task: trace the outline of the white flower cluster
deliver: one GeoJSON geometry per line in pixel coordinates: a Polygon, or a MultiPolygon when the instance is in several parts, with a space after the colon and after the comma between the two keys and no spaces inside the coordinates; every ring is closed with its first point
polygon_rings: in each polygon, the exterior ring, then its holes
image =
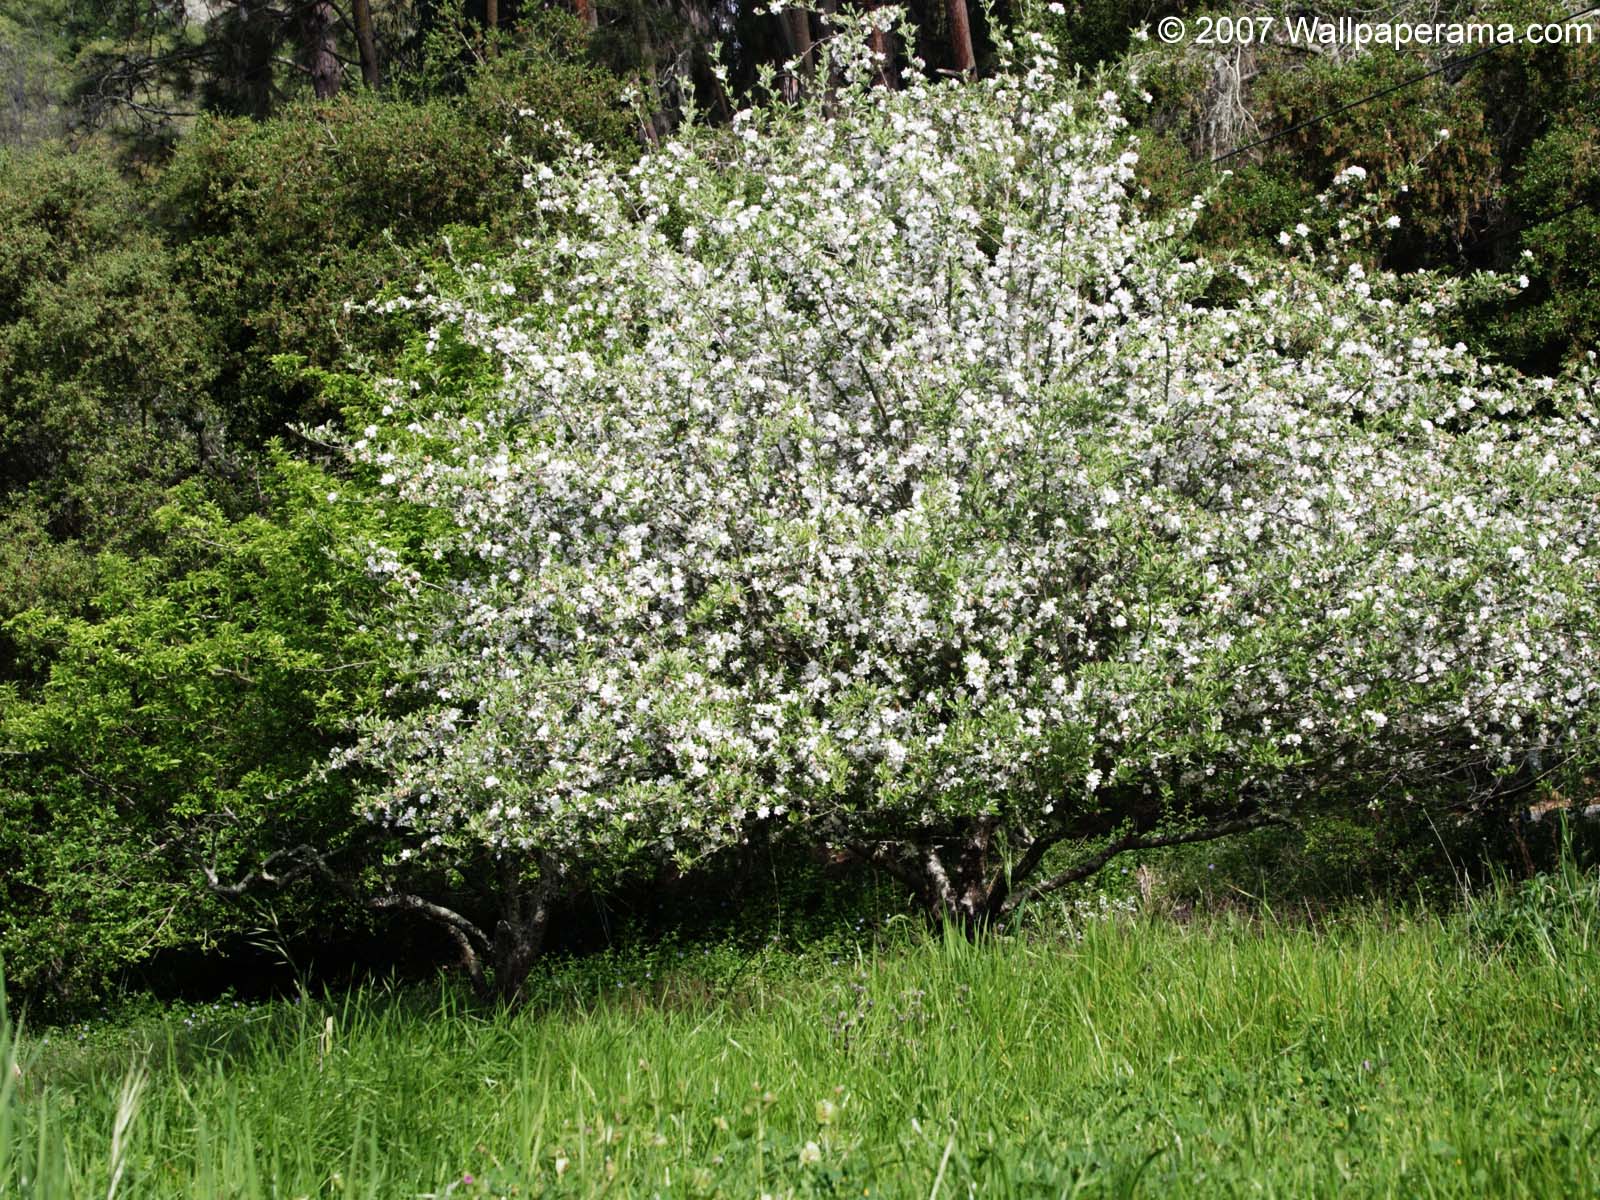
{"type": "Polygon", "coordinates": [[[554,856],[568,863],[617,863],[637,854],[698,857],[767,820],[804,824],[820,842],[910,840],[978,816],[1038,836],[1095,819],[1237,812],[1382,780],[1398,785],[1562,754],[1579,739],[1597,696],[1596,419],[1589,380],[1522,382],[1440,342],[1390,280],[1307,254],[1243,274],[1244,300],[1216,302],[1211,268],[1180,256],[1181,225],[1147,220],[1129,199],[1135,161],[1113,95],[1088,99],[1060,81],[1048,57],[984,82],[869,87],[871,59],[840,41],[847,83],[811,107],[744,111],[724,130],[691,128],[626,169],[588,157],[527,178],[547,218],[512,258],[468,273],[451,294],[403,301],[498,364],[499,393],[487,402],[394,385],[394,418],[347,446],[398,499],[447,514],[455,531],[435,552],[460,566],[443,592],[374,548],[373,567],[410,584],[396,654],[415,656],[417,688],[401,717],[372,718],[348,758],[380,773],[368,812],[420,850],[554,856]]]}

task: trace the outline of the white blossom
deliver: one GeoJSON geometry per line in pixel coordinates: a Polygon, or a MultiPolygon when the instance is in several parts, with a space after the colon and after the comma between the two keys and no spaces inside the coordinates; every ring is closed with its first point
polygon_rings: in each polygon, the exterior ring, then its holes
{"type": "Polygon", "coordinates": [[[1135,167],[1114,92],[1086,102],[1047,61],[981,81],[874,86],[865,37],[837,44],[845,81],[822,110],[747,109],[726,132],[691,126],[627,168],[587,154],[528,181],[548,219],[509,257],[416,300],[434,345],[466,343],[494,363],[490,399],[396,387],[396,412],[345,445],[392,499],[440,514],[451,531],[424,553],[457,565],[448,585],[427,584],[398,548],[362,551],[398,589],[396,621],[416,683],[392,715],[371,714],[348,761],[369,768],[363,811],[422,856],[553,855],[570,869],[671,854],[690,860],[742,838],[755,820],[792,822],[816,838],[909,838],[984,816],[1015,830],[1059,831],[1117,804],[1203,815],[1317,800],[1339,781],[1426,779],[1471,757],[1499,766],[1572,745],[1595,707],[1597,574],[1593,383],[1567,378],[1541,390],[1438,339],[1430,313],[1441,298],[1324,255],[1250,265],[1242,300],[1215,301],[1212,265],[1185,256],[1188,215],[1149,220],[1130,199],[1135,167]]]}

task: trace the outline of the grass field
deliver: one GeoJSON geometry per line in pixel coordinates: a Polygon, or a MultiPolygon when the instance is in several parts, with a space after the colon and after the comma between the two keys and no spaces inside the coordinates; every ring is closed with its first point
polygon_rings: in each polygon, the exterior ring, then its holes
{"type": "Polygon", "coordinates": [[[719,1196],[1587,1196],[1600,1194],[1600,980],[1594,879],[1571,872],[1447,919],[1367,912],[1315,930],[1242,917],[1186,925],[1124,915],[979,945],[898,934],[852,954],[838,946],[746,955],[704,946],[552,965],[538,977],[535,1001],[514,1016],[477,1012],[445,988],[178,1011],[96,1027],[16,1034],[0,1122],[0,1196],[120,1197],[719,1196]]]}

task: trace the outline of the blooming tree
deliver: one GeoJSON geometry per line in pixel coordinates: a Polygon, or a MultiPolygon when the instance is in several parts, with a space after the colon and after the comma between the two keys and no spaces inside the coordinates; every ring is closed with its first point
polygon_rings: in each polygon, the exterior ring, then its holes
{"type": "Polygon", "coordinates": [[[579,881],[673,855],[687,864],[769,822],[832,852],[895,871],[933,912],[981,924],[1131,848],[1222,836],[1322,799],[1419,788],[1490,791],[1507,768],[1560,762],[1581,746],[1598,691],[1593,379],[1521,380],[1430,333],[1436,303],[1299,236],[1281,261],[1233,270],[1235,301],[1217,300],[1219,269],[1181,254],[1188,219],[1146,217],[1132,197],[1134,160],[1115,96],[1088,97],[1060,80],[1044,53],[991,80],[873,88],[869,38],[841,35],[831,47],[843,84],[810,102],[741,111],[727,130],[691,126],[627,168],[582,154],[528,178],[547,219],[506,262],[468,269],[451,290],[393,302],[427,314],[434,343],[470,345],[496,364],[493,395],[473,401],[390,380],[390,416],[347,444],[396,498],[449,516],[435,554],[456,565],[442,589],[375,548],[405,596],[396,625],[416,681],[405,716],[372,717],[345,759],[374,778],[365,814],[396,837],[396,861],[494,864],[512,944],[536,948],[541,898],[579,881]],[[1052,877],[1041,866],[1062,842],[1082,851],[1052,877]]]}

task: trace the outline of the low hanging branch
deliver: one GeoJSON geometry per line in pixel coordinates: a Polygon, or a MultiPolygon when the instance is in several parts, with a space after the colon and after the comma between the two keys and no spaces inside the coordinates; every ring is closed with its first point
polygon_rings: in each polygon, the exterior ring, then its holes
{"type": "MultiPolygon", "coordinates": [[[[1007,915],[1029,901],[1090,877],[1117,856],[1127,852],[1217,840],[1284,821],[1280,815],[1264,812],[1254,814],[1191,830],[1167,833],[1127,833],[1112,840],[1072,866],[1047,880],[1032,884],[1001,898],[998,908],[999,915],[1007,915]]],[[[1032,846],[1020,865],[1036,867],[1044,851],[1034,855],[1032,846]]]]}
{"type": "Polygon", "coordinates": [[[442,928],[457,946],[461,963],[476,993],[487,998],[492,990],[486,977],[482,955],[493,950],[493,943],[477,925],[456,911],[416,895],[392,891],[373,896],[363,896],[348,878],[331,868],[323,854],[312,846],[301,845],[273,852],[255,869],[233,883],[223,883],[213,865],[202,867],[209,888],[214,894],[234,901],[264,889],[278,890],[308,875],[326,883],[353,902],[375,911],[413,913],[442,928]]]}

